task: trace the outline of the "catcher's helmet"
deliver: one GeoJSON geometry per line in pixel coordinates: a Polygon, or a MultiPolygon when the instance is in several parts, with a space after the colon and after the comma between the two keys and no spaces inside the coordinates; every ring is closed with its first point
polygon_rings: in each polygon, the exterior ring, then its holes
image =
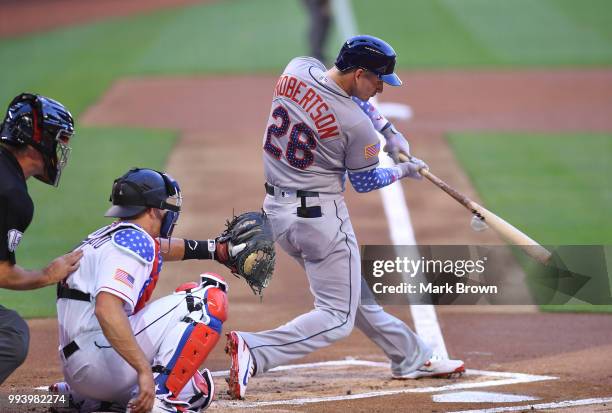
{"type": "Polygon", "coordinates": [[[134,168],[114,181],[110,198],[113,205],[105,213],[105,217],[131,218],[141,213],[148,208],[155,208],[167,211],[162,222],[160,235],[165,238],[169,238],[180,214],[182,199],[179,184],[170,175],[151,169],[134,168]]]}
{"type": "Polygon", "coordinates": [[[38,179],[50,185],[57,186],[63,169],[67,163],[70,150],[68,143],[74,132],[74,122],[71,114],[62,104],[52,99],[39,95],[28,93],[22,93],[14,98],[9,105],[0,131],[0,142],[14,146],[31,145],[43,155],[45,166],[45,174],[34,176],[38,179]]]}
{"type": "Polygon", "coordinates": [[[355,68],[359,68],[373,72],[383,81],[388,84],[394,86],[398,86],[402,84],[400,79],[394,72],[393,74],[396,61],[396,54],[392,47],[384,41],[373,36],[365,35],[360,35],[349,38],[342,47],[336,59],[335,66],[342,72],[355,68]]]}

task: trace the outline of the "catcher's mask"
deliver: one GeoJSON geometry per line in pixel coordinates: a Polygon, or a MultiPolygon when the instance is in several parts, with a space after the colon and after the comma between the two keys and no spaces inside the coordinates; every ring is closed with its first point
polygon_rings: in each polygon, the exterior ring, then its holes
{"type": "Polygon", "coordinates": [[[42,154],[44,162],[44,173],[34,177],[49,185],[58,186],[63,168],[66,166],[71,148],[67,145],[74,134],[74,122],[71,114],[62,104],[52,99],[39,95],[28,93],[22,93],[14,98],[9,105],[1,127],[0,142],[17,147],[30,145],[36,149],[42,154]]]}
{"type": "Polygon", "coordinates": [[[170,238],[179,217],[182,201],[182,197],[178,183],[169,175],[152,169],[133,168],[119,178],[114,181],[110,199],[113,204],[105,213],[105,217],[131,218],[143,212],[148,208],[154,208],[166,211],[161,224],[160,236],[164,238],[170,238]]]}
{"type": "Polygon", "coordinates": [[[344,44],[338,54],[335,65],[342,73],[352,69],[359,68],[370,71],[377,75],[380,80],[392,86],[398,86],[402,84],[401,80],[394,72],[396,60],[396,54],[392,47],[385,41],[376,37],[367,35],[360,35],[349,38],[344,44]]]}

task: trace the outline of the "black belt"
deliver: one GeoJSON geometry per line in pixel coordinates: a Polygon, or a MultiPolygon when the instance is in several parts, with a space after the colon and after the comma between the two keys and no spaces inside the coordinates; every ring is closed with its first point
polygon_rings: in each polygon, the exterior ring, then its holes
{"type": "MultiPolygon", "coordinates": [[[[296,195],[301,201],[301,205],[297,209],[297,216],[303,218],[317,218],[322,216],[321,205],[306,207],[306,197],[319,197],[319,192],[297,190],[296,195]]],[[[272,196],[276,195],[275,194],[274,187],[266,182],[265,187],[266,193],[272,196]]]]}
{"type": "Polygon", "coordinates": [[[91,300],[91,295],[83,292],[79,290],[70,288],[58,282],[57,287],[57,298],[73,299],[74,300],[90,302],[91,300]]]}
{"type": "MultiPolygon", "coordinates": [[[[306,197],[319,197],[319,192],[309,191],[298,190],[294,192],[296,192],[296,196],[301,198],[306,197]]],[[[265,189],[267,194],[274,196],[275,195],[274,186],[271,185],[266,182],[265,185],[265,189]]]]}
{"type": "Polygon", "coordinates": [[[63,347],[62,351],[66,360],[79,349],[79,347],[76,343],[75,341],[71,341],[69,344],[64,347],[63,347]]]}

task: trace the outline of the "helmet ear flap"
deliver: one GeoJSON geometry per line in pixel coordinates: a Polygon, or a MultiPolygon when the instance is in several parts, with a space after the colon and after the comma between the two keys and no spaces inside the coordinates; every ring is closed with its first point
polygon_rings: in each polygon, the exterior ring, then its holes
{"type": "Polygon", "coordinates": [[[26,137],[33,136],[33,122],[30,116],[23,115],[18,118],[14,123],[9,133],[11,134],[18,145],[25,145],[29,139],[26,137]]]}
{"type": "Polygon", "coordinates": [[[9,104],[4,120],[1,125],[2,133],[2,142],[15,146],[19,146],[31,143],[35,132],[36,119],[37,113],[36,108],[37,104],[37,100],[36,96],[27,93],[23,93],[15,97],[9,104]]]}

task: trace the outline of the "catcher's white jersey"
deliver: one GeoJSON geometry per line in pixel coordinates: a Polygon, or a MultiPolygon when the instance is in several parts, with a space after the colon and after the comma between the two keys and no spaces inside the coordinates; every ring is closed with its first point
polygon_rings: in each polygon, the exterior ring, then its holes
{"type": "Polygon", "coordinates": [[[346,170],[353,172],[368,170],[378,165],[379,140],[370,120],[347,94],[325,75],[325,68],[322,63],[312,57],[297,57],[290,62],[276,84],[269,118],[263,140],[265,177],[268,183],[283,188],[315,191],[325,193],[338,193],[344,191],[346,170]]]}
{"type": "Polygon", "coordinates": [[[60,349],[84,332],[99,331],[101,328],[95,314],[95,296],[103,291],[117,296],[123,300],[125,312],[128,316],[133,313],[141,294],[149,279],[153,267],[154,249],[154,240],[142,230],[130,224],[122,224],[126,229],[116,231],[117,227],[107,226],[89,235],[81,247],[84,253],[78,270],[71,274],[66,281],[68,287],[90,294],[92,298],[91,302],[61,299],[57,301],[60,349]],[[133,245],[133,250],[124,246],[129,244],[133,245]]]}
{"type": "MultiPolygon", "coordinates": [[[[64,297],[57,300],[60,342],[59,353],[64,377],[70,388],[70,393],[74,402],[81,405],[80,412],[98,411],[101,401],[112,402],[124,407],[138,392],[138,379],[136,370],[119,355],[105,336],[95,315],[96,296],[101,292],[107,292],[122,299],[130,327],[138,345],[151,365],[169,368],[183,350],[185,342],[189,341],[196,330],[195,323],[214,319],[208,313],[209,290],[215,287],[202,285],[196,289],[176,292],[145,305],[155,285],[162,261],[157,242],[138,226],[130,223],[120,222],[103,228],[89,235],[80,247],[84,253],[79,269],[67,278],[65,287],[82,292],[79,299],[64,297]],[[80,301],[84,294],[90,295],[90,301],[80,301]]],[[[194,369],[192,379],[183,387],[178,396],[178,400],[196,404],[194,397],[201,389],[192,384],[198,374],[194,369]]],[[[218,330],[208,329],[211,334],[221,334],[221,320],[216,320],[218,330]]],[[[155,373],[156,384],[163,383],[163,376],[155,373]]],[[[163,397],[165,389],[157,397],[163,397]]]]}

